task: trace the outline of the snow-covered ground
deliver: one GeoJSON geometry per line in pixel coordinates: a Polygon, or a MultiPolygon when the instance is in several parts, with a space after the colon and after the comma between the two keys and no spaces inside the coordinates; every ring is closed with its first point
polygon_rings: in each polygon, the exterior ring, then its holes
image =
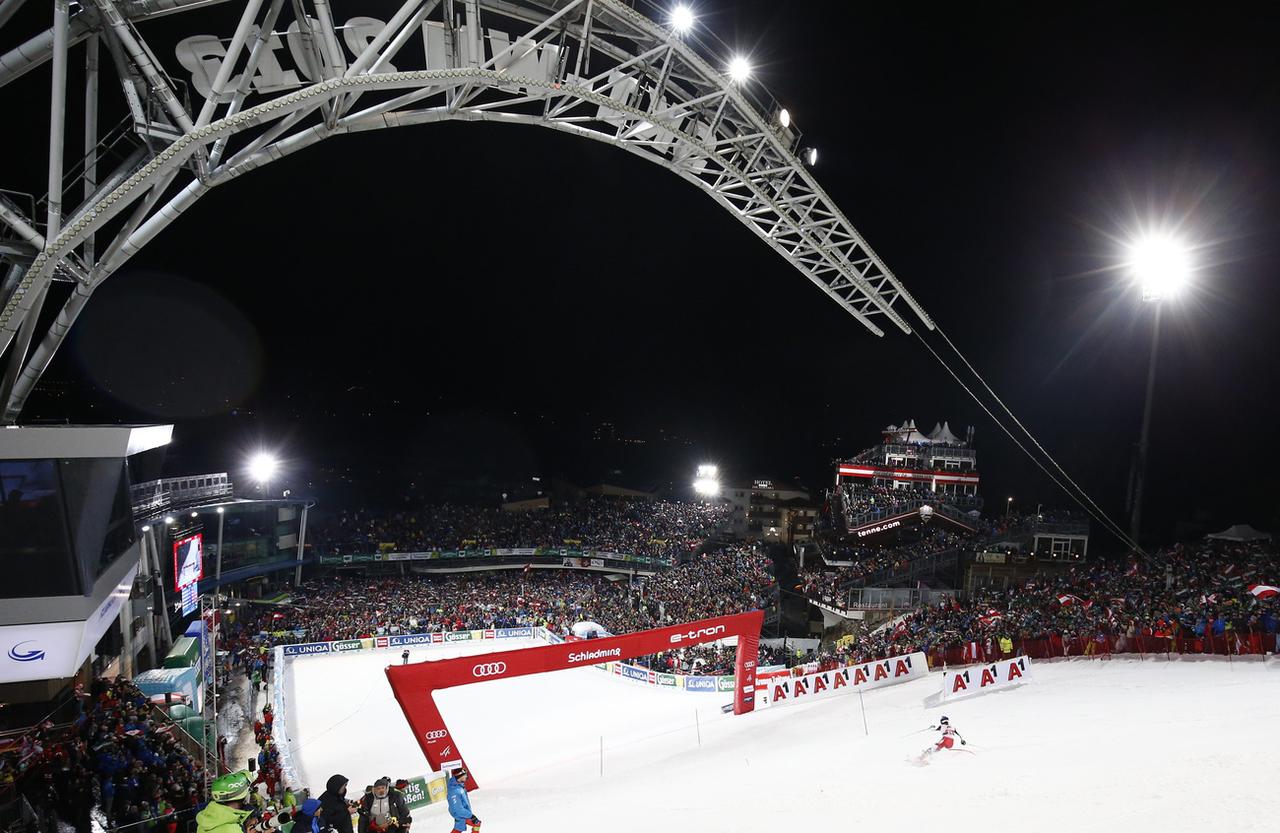
{"type": "MultiPolygon", "coordinates": [[[[792,829],[902,831],[932,830],[1037,833],[1274,831],[1273,797],[1280,738],[1273,715],[1280,698],[1280,663],[1158,662],[1117,659],[1036,664],[1033,684],[925,710],[922,701],[940,687],[940,675],[865,694],[867,735],[856,695],[766,709],[744,717],[720,714],[728,696],[640,686],[588,668],[478,684],[437,693],[437,701],[482,787],[471,799],[487,830],[535,832],[606,826],[610,833],[659,830],[748,833],[792,829]],[[944,711],[969,742],[965,752],[940,752],[923,768],[913,762],[936,734],[923,730],[944,711]]],[[[421,774],[426,766],[381,670],[386,663],[400,660],[390,651],[295,659],[283,683],[299,772],[316,791],[336,771],[350,777],[354,793],[383,774],[395,777],[421,774]]],[[[434,657],[512,648],[512,641],[436,648],[434,657]]],[[[417,810],[430,827],[443,808],[417,810]]]]}

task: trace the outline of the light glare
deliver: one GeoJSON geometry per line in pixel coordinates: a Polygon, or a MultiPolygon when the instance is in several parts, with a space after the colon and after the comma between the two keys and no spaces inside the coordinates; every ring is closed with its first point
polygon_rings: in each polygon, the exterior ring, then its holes
{"type": "Polygon", "coordinates": [[[728,70],[731,80],[741,83],[747,79],[751,73],[751,67],[749,61],[743,56],[735,56],[731,61],[729,65],[728,70]]]}
{"type": "Polygon", "coordinates": [[[698,478],[693,482],[694,490],[698,495],[706,497],[714,497],[720,495],[721,486],[718,480],[711,478],[698,478]]]}
{"type": "Polygon", "coordinates": [[[1156,301],[1177,295],[1187,284],[1191,271],[1191,260],[1186,247],[1172,236],[1161,234],[1147,235],[1131,245],[1129,267],[1141,287],[1143,300],[1156,301]]]}
{"type": "Polygon", "coordinates": [[[251,478],[260,484],[268,482],[277,470],[279,465],[278,461],[273,455],[265,453],[258,453],[249,461],[249,473],[251,478]]]}
{"type": "Polygon", "coordinates": [[[778,118],[780,123],[783,128],[787,128],[790,126],[791,118],[787,108],[782,108],[779,113],[778,118]]]}
{"type": "Polygon", "coordinates": [[[682,4],[676,6],[671,13],[671,23],[675,31],[679,33],[687,33],[692,27],[695,21],[695,17],[692,11],[688,6],[682,4]]]}

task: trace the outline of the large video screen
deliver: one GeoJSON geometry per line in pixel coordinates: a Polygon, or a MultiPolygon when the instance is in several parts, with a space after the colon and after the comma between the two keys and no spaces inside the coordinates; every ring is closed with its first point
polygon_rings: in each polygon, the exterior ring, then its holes
{"type": "Polygon", "coordinates": [[[174,558],[175,590],[179,592],[185,587],[197,581],[203,577],[203,534],[197,534],[174,542],[174,558]]]}

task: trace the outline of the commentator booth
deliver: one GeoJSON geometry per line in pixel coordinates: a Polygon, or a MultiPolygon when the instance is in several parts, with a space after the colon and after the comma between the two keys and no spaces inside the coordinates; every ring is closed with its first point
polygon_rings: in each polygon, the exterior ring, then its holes
{"type": "Polygon", "coordinates": [[[171,439],[172,425],[152,426],[28,426],[0,428],[0,702],[32,704],[50,700],[89,665],[100,642],[130,638],[134,605],[127,605],[144,553],[134,525],[130,497],[131,470],[158,469],[159,459],[171,439]]]}

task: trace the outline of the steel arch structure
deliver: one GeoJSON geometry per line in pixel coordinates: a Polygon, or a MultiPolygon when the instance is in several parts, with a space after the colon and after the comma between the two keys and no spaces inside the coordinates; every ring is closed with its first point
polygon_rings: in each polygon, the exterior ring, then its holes
{"type": "MultiPolygon", "coordinates": [[[[407,0],[388,3],[386,20],[362,15],[337,23],[329,0],[289,0],[286,24],[284,0],[245,0],[231,36],[201,35],[195,26],[226,0],[88,0],[72,14],[67,0],[53,0],[53,26],[0,56],[0,88],[45,63],[53,64],[46,195],[0,190],[0,303],[3,421],[12,422],[95,289],[207,191],[334,135],[451,120],[539,125],[619,147],[667,169],[702,190],[875,335],[883,335],[877,317],[910,334],[903,306],[931,330],[930,318],[824,191],[801,160],[800,135],[758,85],[732,80],[723,69],[729,58],[708,37],[683,34],[643,13],[662,14],[659,6],[618,0],[407,0]],[[84,48],[84,157],[68,166],[64,144],[69,56],[81,44],[84,48]],[[99,61],[104,50],[119,83],[121,120],[100,130],[99,61]],[[157,36],[144,37],[139,26],[179,31],[170,62],[157,36]]],[[[24,0],[9,0],[0,16],[2,26],[24,0]]]]}

